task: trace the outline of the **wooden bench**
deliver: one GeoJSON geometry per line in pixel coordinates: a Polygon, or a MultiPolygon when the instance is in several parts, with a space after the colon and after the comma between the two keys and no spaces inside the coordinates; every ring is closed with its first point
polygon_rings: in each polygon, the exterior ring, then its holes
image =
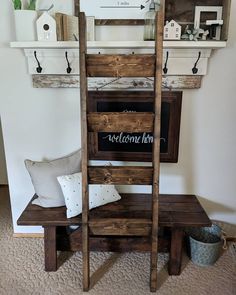
{"type": "MultiPolygon", "coordinates": [[[[160,195],[159,218],[159,225],[162,235],[159,239],[159,252],[170,252],[169,266],[168,269],[170,275],[179,275],[181,271],[182,249],[184,233],[184,228],[189,227],[211,226],[211,222],[204,210],[197,199],[195,195],[160,195]]],[[[70,233],[67,227],[71,225],[81,225],[82,221],[81,215],[67,220],[65,207],[55,208],[43,208],[32,204],[32,199],[19,218],[17,224],[27,226],[44,226],[45,260],[45,271],[57,271],[57,251],[82,251],[82,227],[70,233]]],[[[151,196],[147,194],[122,194],[122,199],[115,203],[113,203],[91,210],[89,215],[91,224],[89,228],[92,233],[97,230],[95,221],[99,218],[117,218],[118,222],[120,216],[127,218],[136,218],[145,219],[151,216],[151,196]]],[[[150,251],[151,244],[149,237],[110,236],[102,237],[98,235],[94,235],[90,240],[90,251],[97,251],[125,252],[136,251],[150,251]]]]}

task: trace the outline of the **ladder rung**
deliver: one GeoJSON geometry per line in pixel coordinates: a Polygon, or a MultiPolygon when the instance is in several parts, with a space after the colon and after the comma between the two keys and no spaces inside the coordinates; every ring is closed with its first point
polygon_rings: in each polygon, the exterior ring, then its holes
{"type": "Polygon", "coordinates": [[[129,55],[118,55],[90,54],[86,56],[87,70],[87,76],[90,77],[155,77],[155,55],[145,54],[139,55],[135,54],[129,55]]]}
{"type": "Polygon", "coordinates": [[[114,166],[101,167],[101,166],[88,167],[88,176],[90,184],[113,184],[118,185],[116,184],[131,185],[151,185],[153,181],[153,167],[139,167],[141,166],[135,167],[112,167],[114,166]]]}
{"type": "Polygon", "coordinates": [[[106,112],[108,113],[90,113],[87,115],[88,121],[88,128],[89,132],[126,132],[130,133],[139,132],[153,132],[154,117],[154,113],[112,113],[106,112]]]}
{"type": "Polygon", "coordinates": [[[105,219],[96,219],[89,221],[89,225],[90,233],[94,235],[106,235],[113,236],[117,235],[128,236],[146,236],[150,235],[152,223],[150,219],[123,219],[107,218],[105,219]]]}

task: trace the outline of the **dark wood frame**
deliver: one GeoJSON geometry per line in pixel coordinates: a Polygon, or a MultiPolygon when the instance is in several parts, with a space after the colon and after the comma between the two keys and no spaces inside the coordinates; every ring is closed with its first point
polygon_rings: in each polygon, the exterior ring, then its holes
{"type": "MultiPolygon", "coordinates": [[[[181,116],[182,96],[182,92],[178,91],[173,92],[169,91],[162,91],[162,101],[170,103],[170,110],[171,114],[169,124],[169,147],[167,153],[161,153],[161,162],[177,163],[178,161],[179,142],[180,124],[181,116]]],[[[126,100],[130,102],[153,102],[153,92],[149,91],[89,91],[88,100],[88,112],[97,112],[97,101],[122,101],[126,100]]],[[[136,161],[147,162],[151,161],[151,153],[127,152],[118,152],[98,151],[98,133],[94,133],[90,132],[89,135],[89,158],[92,160],[103,160],[101,159],[120,161],[136,161]]]]}
{"type": "MultiPolygon", "coordinates": [[[[194,23],[195,7],[196,5],[201,6],[223,6],[223,17],[224,23],[222,27],[221,36],[221,41],[226,41],[228,37],[229,21],[230,18],[231,0],[197,0],[199,1],[193,0],[165,0],[165,21],[169,21],[173,19],[183,26],[182,31],[186,26],[186,24],[190,24],[190,25],[194,23]]],[[[201,28],[204,28],[204,26],[206,19],[211,19],[211,13],[204,13],[203,19],[203,23],[201,24],[201,28]]]]}

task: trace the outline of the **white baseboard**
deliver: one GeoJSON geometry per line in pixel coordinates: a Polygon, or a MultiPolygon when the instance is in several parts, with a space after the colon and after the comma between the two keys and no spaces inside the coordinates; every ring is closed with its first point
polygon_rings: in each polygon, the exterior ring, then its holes
{"type": "Polygon", "coordinates": [[[44,234],[42,233],[34,233],[36,234],[30,233],[14,233],[13,236],[15,238],[44,238],[44,234]]]}

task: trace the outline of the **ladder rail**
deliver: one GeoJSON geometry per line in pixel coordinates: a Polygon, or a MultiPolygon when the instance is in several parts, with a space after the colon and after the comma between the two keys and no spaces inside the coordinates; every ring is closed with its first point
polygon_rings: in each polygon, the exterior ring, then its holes
{"type": "Polygon", "coordinates": [[[88,92],[86,64],[87,43],[86,36],[86,22],[85,13],[80,12],[79,17],[79,44],[80,48],[79,52],[80,60],[80,89],[81,111],[81,120],[82,124],[81,129],[82,151],[82,238],[83,244],[82,248],[83,258],[83,291],[89,291],[90,277],[89,251],[89,234],[88,221],[89,207],[88,184],[88,150],[87,145],[88,141],[87,114],[87,104],[88,92]]]}
{"type": "Polygon", "coordinates": [[[162,82],[162,69],[163,47],[163,37],[164,15],[164,1],[161,1],[160,9],[156,16],[156,32],[155,51],[156,55],[155,74],[154,92],[155,96],[154,103],[154,129],[153,136],[154,138],[152,155],[153,159],[153,179],[152,196],[153,194],[152,203],[152,233],[151,238],[152,242],[151,251],[151,278],[150,287],[152,292],[156,292],[157,288],[157,271],[158,249],[158,226],[159,220],[158,216],[159,206],[159,186],[160,164],[160,142],[161,124],[157,122],[161,122],[161,104],[162,82]]]}
{"type": "MultiPolygon", "coordinates": [[[[160,158],[160,138],[162,75],[163,37],[164,13],[164,1],[162,0],[160,10],[157,14],[156,21],[156,31],[155,56],[144,56],[144,60],[141,56],[132,56],[133,61],[130,63],[131,69],[128,68],[129,62],[129,56],[117,55],[117,60],[114,62],[115,55],[99,56],[98,58],[101,62],[102,70],[102,74],[106,73],[110,76],[130,75],[135,68],[139,70],[145,68],[145,66],[150,65],[148,71],[153,74],[155,79],[154,88],[154,114],[145,114],[146,122],[143,119],[144,113],[136,114],[136,118],[132,118],[132,113],[129,118],[127,114],[118,114],[122,118],[121,123],[115,123],[119,119],[116,113],[106,114],[108,113],[88,113],[88,90],[87,77],[100,75],[98,66],[94,67],[97,57],[94,55],[87,55],[86,26],[86,19],[84,13],[80,13],[79,17],[80,71],[80,81],[82,136],[82,192],[83,196],[82,219],[82,233],[83,245],[82,249],[83,257],[83,290],[88,292],[90,283],[89,248],[89,232],[94,229],[94,234],[112,234],[112,229],[115,225],[117,234],[140,235],[147,235],[150,231],[151,245],[151,252],[150,263],[151,267],[150,284],[150,288],[153,293],[157,290],[157,269],[158,247],[158,232],[159,190],[160,158]],[[109,131],[114,128],[115,131],[123,129],[125,124],[123,122],[129,123],[127,129],[131,132],[144,129],[148,131],[153,131],[154,140],[152,154],[153,167],[148,169],[151,174],[140,178],[144,179],[153,186],[152,199],[151,219],[140,223],[140,220],[128,220],[122,219],[120,226],[114,219],[111,223],[109,220],[103,220],[101,224],[97,224],[89,220],[89,200],[88,189],[89,179],[96,184],[101,178],[104,182],[117,183],[124,180],[122,173],[126,171],[131,175],[132,169],[123,167],[124,171],[119,170],[122,168],[111,168],[109,169],[88,167],[88,132],[92,130],[98,132],[102,130],[109,131]],[[150,60],[154,60],[154,66],[150,64],[150,60]],[[143,66],[140,61],[147,61],[143,66]],[[108,71],[104,56],[108,63],[108,71]],[[144,228],[139,224],[145,224],[144,228]]],[[[140,182],[139,178],[134,178],[130,176],[130,178],[127,184],[132,184],[132,182],[140,182]]],[[[141,176],[145,169],[140,169],[141,176]]]]}

